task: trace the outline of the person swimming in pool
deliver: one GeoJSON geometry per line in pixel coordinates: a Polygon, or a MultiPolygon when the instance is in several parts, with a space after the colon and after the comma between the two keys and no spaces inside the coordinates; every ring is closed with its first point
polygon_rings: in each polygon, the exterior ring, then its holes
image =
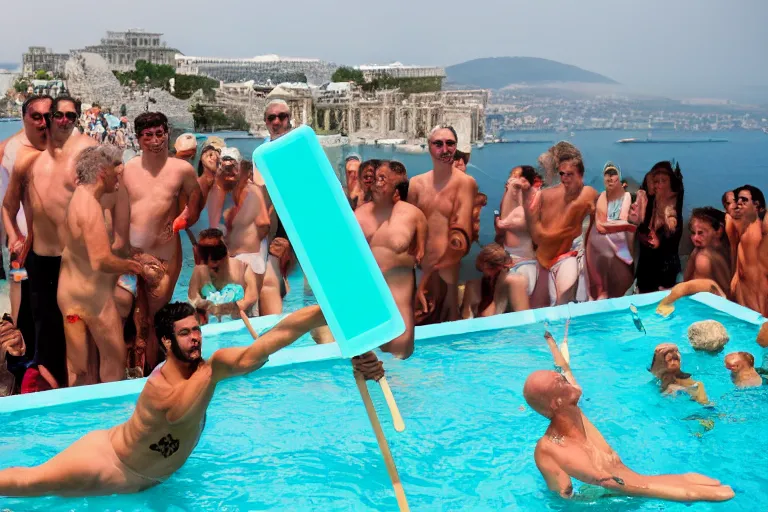
{"type": "Polygon", "coordinates": [[[703,405],[710,405],[703,383],[692,378],[691,374],[681,371],[681,356],[678,348],[675,344],[669,343],[663,343],[656,346],[649,371],[659,380],[662,392],[665,394],[673,394],[679,391],[685,391],[695,401],[703,405]]]}
{"type": "Polygon", "coordinates": [[[735,496],[730,486],[724,485],[717,480],[695,473],[648,476],[639,474],[625,466],[618,455],[583,413],[578,404],[583,391],[574,378],[567,360],[560,352],[554,340],[548,335],[547,341],[553,354],[556,366],[562,367],[563,374],[552,371],[541,370],[533,372],[526,380],[523,391],[527,403],[537,412],[551,421],[546,433],[537,443],[534,453],[535,462],[549,489],[566,499],[574,496],[572,478],[624,495],[654,498],[682,502],[705,501],[727,501],[735,496]]]}
{"type": "Polygon", "coordinates": [[[730,377],[735,386],[742,388],[755,387],[768,385],[768,379],[764,376],[760,375],[754,366],[755,362],[754,356],[747,352],[733,352],[726,355],[724,362],[725,366],[731,373],[730,377]]]}
{"type": "Polygon", "coordinates": [[[64,496],[88,496],[136,493],[160,484],[181,468],[197,445],[205,425],[206,411],[219,382],[225,379],[250,373],[261,368],[272,354],[289,345],[314,328],[325,325],[325,320],[319,306],[310,306],[290,314],[248,347],[219,348],[208,360],[202,359],[202,335],[198,318],[193,307],[185,303],[171,303],[160,309],[154,317],[156,332],[168,359],[151,373],[138,399],[134,412],[126,422],[108,429],[90,432],[48,461],[36,467],[12,467],[0,471],[0,496],[30,497],[54,494],[64,496]]]}

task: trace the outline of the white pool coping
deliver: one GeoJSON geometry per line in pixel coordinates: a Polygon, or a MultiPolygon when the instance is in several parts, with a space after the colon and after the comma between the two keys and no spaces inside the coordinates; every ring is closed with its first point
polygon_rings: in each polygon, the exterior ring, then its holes
{"type": "MultiPolygon", "coordinates": [[[[626,310],[630,305],[643,306],[657,303],[667,295],[668,290],[647,294],[627,296],[614,299],[564,305],[474,319],[417,327],[415,331],[416,340],[424,340],[469,333],[498,330],[549,321],[554,322],[570,318],[626,310]]],[[[0,398],[0,414],[15,412],[86,401],[103,400],[140,394],[146,379],[133,379],[119,382],[76,387],[0,398]]],[[[280,367],[341,358],[338,345],[331,344],[286,348],[273,355],[264,368],[280,367]]],[[[754,311],[709,293],[700,293],[691,297],[691,299],[750,324],[760,325],[767,320],[754,311]]],[[[231,321],[203,326],[202,331],[205,336],[238,331],[242,329],[242,321],[231,321]]],[[[285,315],[271,315],[249,319],[256,332],[270,328],[285,315]]],[[[203,341],[203,356],[208,357],[219,348],[217,342],[203,341]]]]}

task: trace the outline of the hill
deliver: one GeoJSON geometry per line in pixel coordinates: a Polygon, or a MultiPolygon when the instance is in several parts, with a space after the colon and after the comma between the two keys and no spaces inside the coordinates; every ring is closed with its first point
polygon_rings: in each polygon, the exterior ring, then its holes
{"type": "Polygon", "coordinates": [[[546,59],[526,57],[497,57],[476,59],[446,67],[447,82],[451,83],[490,89],[500,89],[511,84],[541,84],[555,82],[568,82],[591,83],[616,84],[617,82],[605,76],[574,66],[546,59]]]}

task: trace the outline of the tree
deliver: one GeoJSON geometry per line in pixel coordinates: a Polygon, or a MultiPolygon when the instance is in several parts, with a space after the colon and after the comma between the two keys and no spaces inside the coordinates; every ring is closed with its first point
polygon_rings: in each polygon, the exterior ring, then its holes
{"type": "Polygon", "coordinates": [[[332,82],[353,82],[359,85],[365,83],[365,80],[362,71],[347,67],[339,67],[333,74],[331,78],[332,82]]]}
{"type": "Polygon", "coordinates": [[[50,80],[51,78],[47,71],[40,69],[35,72],[35,79],[38,80],[50,80]]]}
{"type": "Polygon", "coordinates": [[[247,121],[244,115],[241,111],[235,111],[230,117],[230,121],[232,124],[232,129],[238,131],[244,131],[248,132],[250,129],[250,125],[247,121]]]}
{"type": "Polygon", "coordinates": [[[210,120],[207,112],[202,104],[198,103],[191,107],[190,108],[190,112],[192,113],[195,126],[196,131],[202,131],[210,125],[210,120]]]}

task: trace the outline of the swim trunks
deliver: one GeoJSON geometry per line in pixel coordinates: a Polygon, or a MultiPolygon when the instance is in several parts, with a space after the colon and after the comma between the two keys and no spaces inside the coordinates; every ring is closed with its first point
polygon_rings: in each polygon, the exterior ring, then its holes
{"type": "Polygon", "coordinates": [[[66,362],[66,345],[64,331],[64,319],[58,306],[57,293],[61,260],[61,256],[40,256],[30,251],[25,263],[29,276],[30,301],[35,328],[35,349],[33,364],[42,365],[49,370],[61,387],[66,387],[68,380],[66,362]]]}
{"type": "Polygon", "coordinates": [[[527,289],[527,293],[529,297],[532,295],[536,285],[539,273],[539,268],[536,259],[527,259],[523,260],[512,260],[516,262],[509,270],[508,274],[514,274],[526,276],[528,282],[527,289]]]}
{"type": "Polygon", "coordinates": [[[269,244],[267,238],[265,238],[261,241],[259,253],[246,253],[235,255],[234,258],[247,264],[254,273],[262,275],[266,272],[266,266],[269,253],[269,244]]]}
{"type": "Polygon", "coordinates": [[[554,259],[549,269],[549,278],[548,287],[550,298],[550,306],[554,306],[557,304],[558,296],[560,290],[564,291],[572,288],[578,283],[579,277],[579,272],[578,251],[572,250],[561,255],[554,259]]]}
{"type": "Polygon", "coordinates": [[[137,276],[134,274],[123,274],[118,278],[117,285],[129,292],[136,298],[137,292],[137,276]]]}

